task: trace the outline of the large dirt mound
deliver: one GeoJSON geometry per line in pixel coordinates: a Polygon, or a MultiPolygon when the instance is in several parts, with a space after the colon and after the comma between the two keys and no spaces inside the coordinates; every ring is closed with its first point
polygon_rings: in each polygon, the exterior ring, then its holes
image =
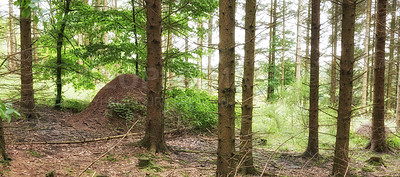
{"type": "MultiPolygon", "coordinates": [[[[72,123],[74,127],[80,130],[84,129],[88,130],[94,130],[97,132],[101,132],[101,134],[107,134],[108,130],[114,130],[122,126],[128,124],[122,119],[118,119],[114,117],[105,115],[107,111],[109,102],[120,102],[125,99],[129,99],[136,100],[141,104],[145,104],[146,100],[147,88],[147,84],[144,80],[139,77],[135,75],[129,74],[124,74],[117,77],[103,87],[97,94],[87,108],[80,113],[76,115],[72,118],[72,123]]],[[[121,129],[125,129],[127,127],[121,127],[121,129]]]]}

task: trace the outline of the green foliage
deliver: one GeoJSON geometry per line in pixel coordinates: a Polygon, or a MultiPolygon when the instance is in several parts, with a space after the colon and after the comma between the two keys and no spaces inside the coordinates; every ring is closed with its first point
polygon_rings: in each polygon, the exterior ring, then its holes
{"type": "Polygon", "coordinates": [[[33,150],[28,150],[27,152],[31,155],[35,157],[40,157],[43,156],[39,153],[33,150]]]}
{"type": "Polygon", "coordinates": [[[395,136],[397,135],[392,135],[393,134],[389,135],[389,136],[386,141],[390,147],[394,148],[395,149],[400,149],[400,137],[399,135],[395,136]]]}
{"type": "Polygon", "coordinates": [[[191,126],[196,129],[203,130],[216,128],[217,120],[218,104],[212,100],[217,100],[217,97],[211,96],[207,93],[203,91],[191,89],[182,90],[178,89],[167,90],[167,98],[165,104],[165,115],[170,117],[174,117],[178,118],[178,121],[183,121],[174,123],[180,123],[191,126]]]}
{"type": "Polygon", "coordinates": [[[73,99],[64,99],[61,105],[62,110],[69,110],[73,112],[77,113],[82,111],[88,106],[89,102],[81,100],[73,99]]]}
{"type": "Polygon", "coordinates": [[[12,117],[14,116],[16,117],[20,116],[20,112],[19,114],[15,109],[12,108],[12,104],[10,103],[5,103],[5,104],[1,102],[0,103],[0,116],[2,120],[7,120],[7,122],[10,122],[12,117]]]}
{"type": "Polygon", "coordinates": [[[133,120],[137,114],[141,115],[145,115],[146,113],[146,106],[142,105],[137,99],[131,98],[133,99],[125,98],[127,99],[123,99],[120,103],[118,102],[109,102],[108,107],[109,110],[111,110],[111,114],[116,117],[128,120],[133,120]]]}

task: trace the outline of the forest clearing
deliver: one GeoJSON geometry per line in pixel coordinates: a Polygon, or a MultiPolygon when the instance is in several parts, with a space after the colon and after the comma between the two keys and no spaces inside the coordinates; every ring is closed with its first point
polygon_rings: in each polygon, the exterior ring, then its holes
{"type": "Polygon", "coordinates": [[[279,0],[261,1],[251,0],[7,0],[0,1],[0,118],[0,176],[98,176],[213,176],[222,177],[245,176],[368,176],[400,176],[400,24],[398,0],[279,0]]]}

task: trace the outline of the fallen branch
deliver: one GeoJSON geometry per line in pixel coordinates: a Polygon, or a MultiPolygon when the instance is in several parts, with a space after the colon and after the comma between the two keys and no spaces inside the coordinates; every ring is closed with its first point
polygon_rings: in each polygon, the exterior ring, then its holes
{"type": "Polygon", "coordinates": [[[108,150],[95,160],[82,171],[78,176],[80,176],[86,171],[95,163],[98,161],[107,154],[119,144],[122,142],[123,138],[124,138],[128,135],[132,128],[136,125],[139,120],[137,120],[129,129],[121,138],[121,139],[110,148],[108,150]]]}
{"type": "MultiPolygon", "coordinates": [[[[93,139],[84,140],[76,141],[65,141],[47,142],[21,142],[15,143],[12,145],[17,145],[36,144],[80,144],[93,142],[104,141],[115,139],[123,138],[126,136],[138,136],[144,134],[142,133],[129,133],[127,134],[112,136],[105,137],[93,139]]],[[[175,130],[166,131],[165,134],[169,134],[177,132],[182,131],[182,129],[173,129],[175,130]]]]}

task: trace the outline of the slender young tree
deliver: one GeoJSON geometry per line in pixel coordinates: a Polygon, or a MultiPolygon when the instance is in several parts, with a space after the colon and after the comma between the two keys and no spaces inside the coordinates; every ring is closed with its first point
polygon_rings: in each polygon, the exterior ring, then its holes
{"type": "Polygon", "coordinates": [[[363,68],[362,87],[362,106],[361,104],[364,114],[366,111],[367,101],[367,97],[368,91],[367,93],[368,87],[368,76],[369,60],[369,56],[370,34],[371,13],[371,0],[367,0],[366,9],[366,14],[365,33],[364,48],[365,46],[364,53],[364,64],[363,68]]]}
{"type": "Polygon", "coordinates": [[[285,44],[286,37],[285,34],[285,20],[286,6],[286,2],[287,1],[283,0],[283,14],[282,18],[283,18],[282,24],[283,22],[282,31],[282,51],[281,68],[281,91],[283,91],[285,82],[285,49],[286,51],[285,44]]]}
{"type": "Polygon", "coordinates": [[[310,36],[311,18],[311,0],[309,0],[308,7],[308,15],[307,20],[306,37],[305,36],[306,44],[306,48],[304,60],[304,64],[305,76],[308,76],[309,74],[309,67],[310,49],[310,36]]]}
{"type": "Polygon", "coordinates": [[[389,60],[387,77],[388,77],[387,88],[387,92],[386,110],[390,110],[391,109],[392,89],[393,72],[394,56],[395,43],[394,37],[396,25],[396,12],[397,0],[393,0],[393,2],[390,9],[391,9],[391,15],[390,30],[390,34],[389,53],[389,60]]]}
{"type": "Polygon", "coordinates": [[[336,79],[337,79],[336,75],[337,55],[337,50],[338,30],[338,25],[339,21],[338,17],[339,13],[339,6],[337,3],[333,3],[334,8],[333,17],[333,21],[332,48],[332,54],[331,73],[331,79],[330,96],[330,100],[331,104],[334,104],[336,100],[336,79]]]}
{"type": "Polygon", "coordinates": [[[14,5],[13,0],[9,0],[9,28],[8,47],[8,70],[12,72],[17,70],[17,66],[16,51],[16,39],[14,29],[14,20],[13,9],[14,5]]]}
{"type": "Polygon", "coordinates": [[[255,45],[255,39],[256,5],[256,0],[246,0],[245,11],[246,11],[245,20],[245,27],[244,66],[244,70],[242,84],[242,114],[240,136],[240,150],[242,162],[241,164],[242,174],[257,174],[253,164],[252,148],[252,127],[253,107],[253,103],[254,71],[255,45]]]}
{"type": "Polygon", "coordinates": [[[275,66],[275,59],[276,43],[275,39],[276,33],[277,19],[277,15],[276,11],[277,7],[277,0],[271,0],[271,22],[272,22],[270,30],[270,43],[269,58],[268,77],[267,100],[268,99],[272,98],[275,88],[274,82],[275,78],[275,74],[274,70],[275,66]]]}
{"type": "Polygon", "coordinates": [[[162,60],[161,35],[161,27],[162,23],[161,12],[161,0],[147,0],[146,2],[147,26],[146,30],[147,38],[147,63],[148,71],[147,69],[148,82],[147,105],[147,120],[146,124],[145,135],[141,142],[143,146],[153,152],[163,152],[168,151],[165,141],[164,136],[164,119],[162,113],[163,104],[162,101],[162,83],[163,75],[162,70],[163,64],[162,60]]]}
{"type": "Polygon", "coordinates": [[[306,150],[304,154],[306,156],[312,157],[318,155],[319,151],[318,138],[318,130],[319,126],[318,121],[318,114],[319,108],[318,103],[319,95],[318,97],[319,91],[319,51],[320,17],[320,0],[312,0],[312,5],[311,28],[311,48],[310,71],[310,87],[309,110],[309,130],[308,145],[306,150]]]}
{"type": "Polygon", "coordinates": [[[21,47],[21,101],[20,105],[21,107],[21,111],[25,117],[30,118],[35,118],[36,116],[34,110],[35,106],[34,97],[33,81],[32,64],[32,47],[31,24],[31,9],[30,5],[31,1],[29,0],[19,0],[20,8],[20,27],[21,33],[20,31],[21,47]]]}
{"type": "Polygon", "coordinates": [[[300,55],[301,49],[301,44],[302,20],[302,0],[298,0],[298,4],[297,19],[297,34],[296,41],[297,39],[296,46],[296,55],[295,53],[296,61],[296,82],[299,83],[300,83],[301,75],[301,53],[300,55]]]}
{"type": "Polygon", "coordinates": [[[66,0],[64,6],[64,15],[62,20],[61,21],[59,29],[58,29],[56,42],[57,44],[56,48],[57,52],[57,57],[56,64],[57,62],[56,69],[56,96],[55,109],[59,109],[61,108],[62,94],[62,70],[63,66],[62,55],[62,50],[64,38],[64,32],[66,27],[67,21],[67,16],[70,11],[70,4],[71,0],[66,0]]]}
{"type": "Polygon", "coordinates": [[[386,143],[385,131],[384,118],[384,92],[385,70],[385,50],[386,28],[386,0],[377,0],[377,11],[375,35],[376,36],[375,53],[374,79],[373,107],[372,120],[371,150],[374,152],[388,152],[388,147],[386,143]]]}
{"type": "MultiPolygon", "coordinates": [[[[189,38],[187,34],[185,37],[185,52],[188,52],[189,50],[189,38]]],[[[189,79],[190,78],[186,77],[184,79],[185,88],[189,88],[189,79]]],[[[186,56],[185,61],[188,62],[188,57],[187,58],[186,56]]]]}
{"type": "Polygon", "coordinates": [[[218,77],[218,138],[217,163],[216,176],[220,177],[233,176],[235,167],[234,153],[235,149],[234,139],[235,137],[235,91],[236,93],[235,84],[235,0],[220,0],[219,3],[219,54],[220,62],[219,60],[218,77]]]}
{"type": "Polygon", "coordinates": [[[212,75],[211,77],[212,70],[211,65],[212,53],[212,42],[213,24],[213,16],[214,15],[210,14],[208,25],[208,51],[211,53],[208,53],[208,63],[207,67],[208,75],[207,73],[208,81],[208,86],[209,94],[212,94],[212,75]]]}
{"type": "Polygon", "coordinates": [[[350,121],[351,123],[353,88],[353,79],[354,55],[354,40],[355,20],[356,0],[344,0],[342,7],[342,38],[340,68],[340,80],[339,103],[337,123],[337,131],[335,149],[334,163],[333,168],[332,174],[335,176],[348,176],[348,166],[349,160],[348,155],[349,143],[350,121]]]}

